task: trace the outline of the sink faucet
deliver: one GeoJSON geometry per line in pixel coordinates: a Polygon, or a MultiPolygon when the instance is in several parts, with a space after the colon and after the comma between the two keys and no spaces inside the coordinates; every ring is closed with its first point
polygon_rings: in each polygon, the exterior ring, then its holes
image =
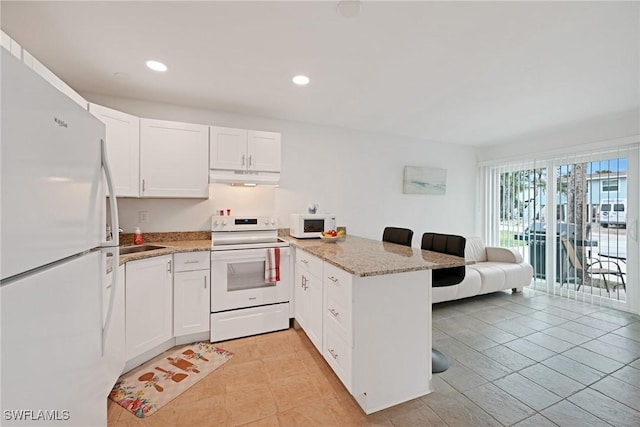
{"type": "MultiPolygon", "coordinates": [[[[111,226],[107,225],[106,228],[106,232],[107,240],[111,240],[113,239],[113,235],[112,231],[111,226]]],[[[118,228],[118,232],[121,233],[125,232],[124,231],[122,228],[118,228]]]]}

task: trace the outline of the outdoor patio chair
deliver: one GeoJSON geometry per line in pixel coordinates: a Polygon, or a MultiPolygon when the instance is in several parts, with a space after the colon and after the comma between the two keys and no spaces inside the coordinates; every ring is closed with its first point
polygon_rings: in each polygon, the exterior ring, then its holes
{"type": "Polygon", "coordinates": [[[572,242],[568,239],[563,237],[561,240],[567,254],[568,261],[575,270],[577,275],[582,275],[582,281],[578,283],[577,291],[587,276],[593,282],[595,276],[601,276],[603,282],[607,293],[610,293],[610,285],[613,290],[621,284],[626,293],[626,285],[624,277],[626,273],[622,271],[620,265],[614,260],[605,260],[588,258],[589,262],[584,266],[577,255],[572,242]],[[620,282],[606,278],[612,276],[620,278],[620,282]]]}

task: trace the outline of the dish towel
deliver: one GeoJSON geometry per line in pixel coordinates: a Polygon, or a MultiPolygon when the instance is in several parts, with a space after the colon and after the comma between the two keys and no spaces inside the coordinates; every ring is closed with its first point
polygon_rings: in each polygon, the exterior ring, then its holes
{"type": "Polygon", "coordinates": [[[271,283],[280,281],[280,248],[268,248],[267,251],[267,256],[265,264],[265,283],[271,283]]]}

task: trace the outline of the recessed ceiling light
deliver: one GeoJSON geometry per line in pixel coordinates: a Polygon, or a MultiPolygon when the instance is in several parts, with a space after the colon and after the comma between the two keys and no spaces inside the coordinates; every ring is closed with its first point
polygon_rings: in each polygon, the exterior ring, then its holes
{"type": "Polygon", "coordinates": [[[167,67],[164,63],[157,61],[153,60],[150,60],[146,61],[146,66],[152,70],[155,71],[159,72],[163,72],[167,71],[167,67]]]}
{"type": "Polygon", "coordinates": [[[300,85],[306,85],[310,82],[310,78],[304,75],[295,75],[292,80],[295,84],[300,85]]]}
{"type": "Polygon", "coordinates": [[[358,15],[362,8],[362,1],[358,0],[343,0],[339,1],[336,7],[336,10],[338,14],[346,18],[352,18],[358,15]]]}

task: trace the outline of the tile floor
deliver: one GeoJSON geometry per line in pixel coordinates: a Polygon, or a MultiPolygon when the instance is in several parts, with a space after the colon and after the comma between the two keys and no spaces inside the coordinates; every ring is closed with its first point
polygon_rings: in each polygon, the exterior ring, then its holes
{"type": "Polygon", "coordinates": [[[437,305],[433,309],[434,346],[451,357],[451,367],[446,372],[434,375],[431,394],[368,416],[363,413],[303,333],[295,329],[224,342],[220,346],[236,354],[233,359],[147,419],[141,420],[108,400],[108,425],[113,427],[142,426],[350,426],[370,425],[391,426],[585,426],[640,426],[640,317],[617,311],[526,290],[518,295],[505,292],[437,305]]]}

